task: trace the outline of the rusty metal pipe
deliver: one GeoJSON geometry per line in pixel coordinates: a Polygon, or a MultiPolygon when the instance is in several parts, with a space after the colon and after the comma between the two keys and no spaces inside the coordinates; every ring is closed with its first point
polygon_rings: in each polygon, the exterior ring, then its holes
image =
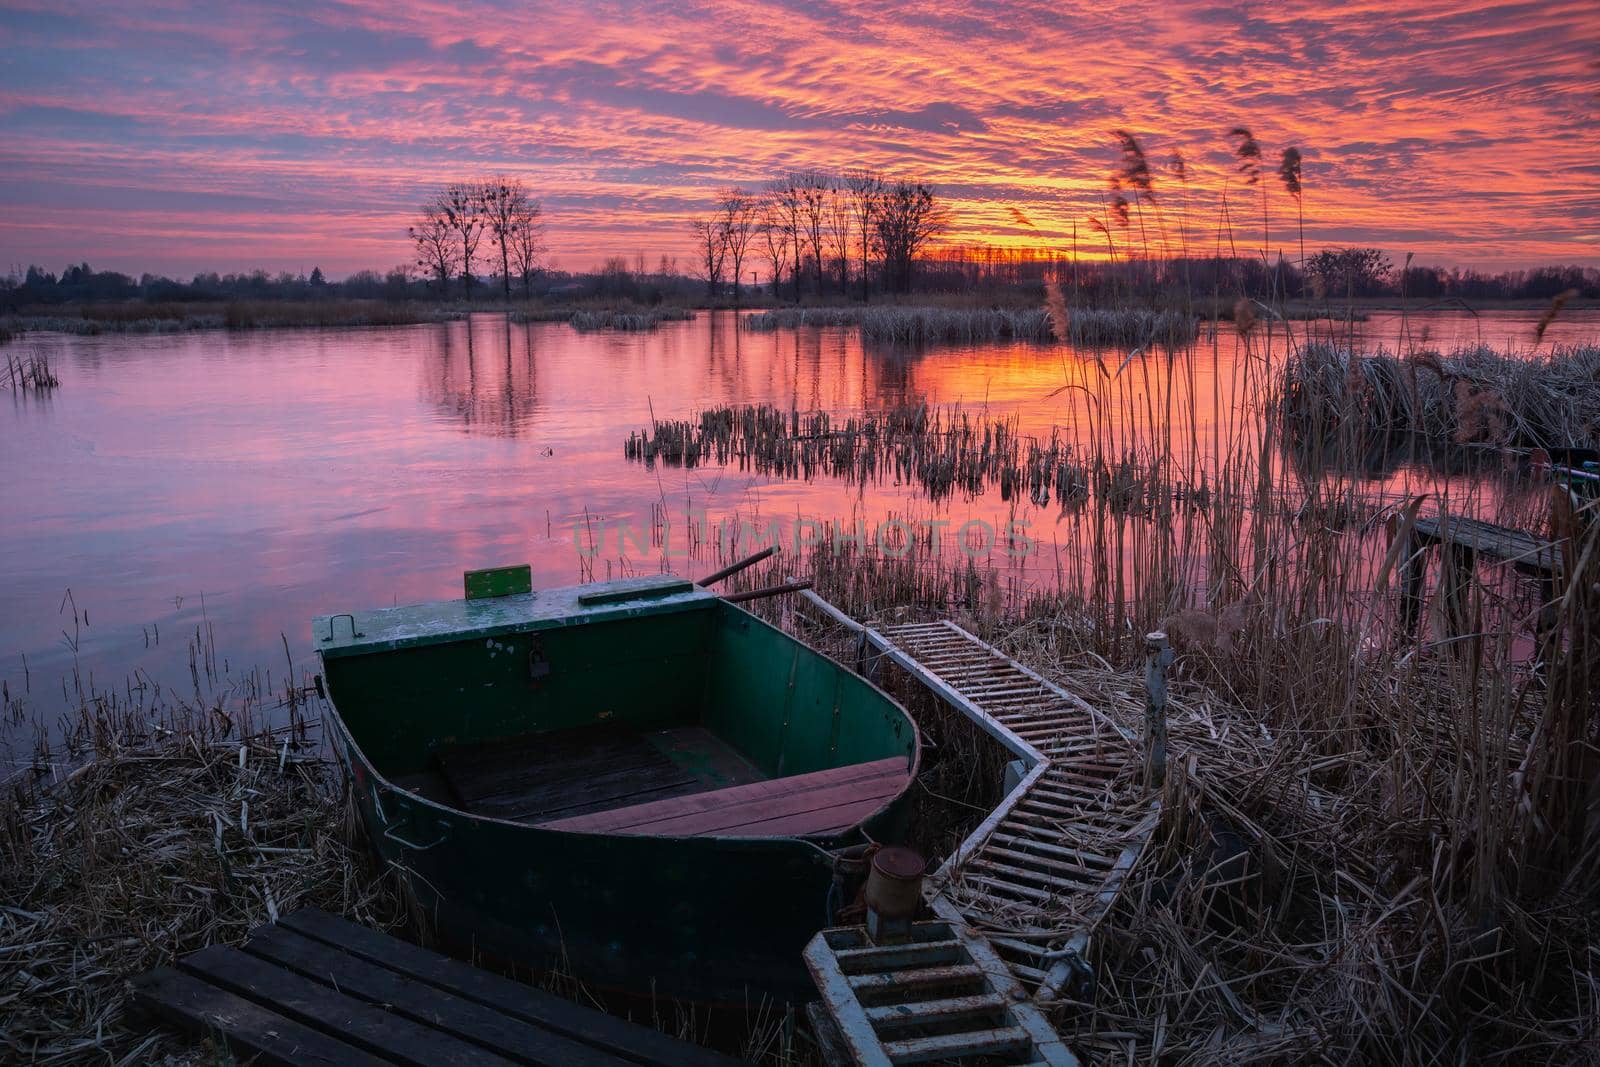
{"type": "Polygon", "coordinates": [[[696,581],[697,586],[708,587],[749,567],[766,559],[774,554],[776,550],[775,546],[770,546],[762,550],[725,567],[696,581]]]}
{"type": "Polygon", "coordinates": [[[779,585],[744,591],[725,595],[723,599],[731,603],[737,603],[800,591],[811,588],[812,582],[808,580],[786,582],[779,585]]]}

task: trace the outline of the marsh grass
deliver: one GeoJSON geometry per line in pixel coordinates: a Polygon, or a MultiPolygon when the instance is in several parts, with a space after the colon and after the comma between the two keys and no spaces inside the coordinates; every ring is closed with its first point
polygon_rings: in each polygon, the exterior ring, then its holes
{"type": "Polygon", "coordinates": [[[0,947],[5,963],[0,988],[6,1019],[0,1041],[13,1062],[147,1062],[168,1054],[195,1063],[217,1056],[172,1032],[152,1029],[127,1013],[125,980],[210,944],[239,944],[250,929],[300,907],[313,905],[380,929],[404,926],[411,916],[399,882],[370,863],[334,765],[319,753],[291,704],[228,712],[160,700],[141,687],[124,700],[105,696],[86,701],[68,728],[73,754],[40,752],[39,772],[7,784],[0,806],[0,947]],[[254,725],[257,716],[283,718],[291,720],[280,729],[254,725]]]}
{"type": "Polygon", "coordinates": [[[858,327],[864,344],[910,347],[1013,341],[1046,344],[1062,340],[1063,328],[1071,344],[1090,347],[1136,347],[1186,344],[1196,340],[1198,321],[1180,310],[1125,307],[1072,309],[1064,323],[1045,309],[862,306],[831,308],[780,308],[750,315],[741,320],[744,328],[758,332],[805,327],[858,327]]]}
{"type": "Polygon", "coordinates": [[[51,368],[47,353],[40,351],[24,356],[6,355],[4,380],[0,384],[8,386],[14,392],[45,392],[59,387],[60,381],[51,368]]]}
{"type": "Polygon", "coordinates": [[[512,322],[566,322],[581,333],[607,329],[632,332],[650,332],[664,322],[693,320],[694,313],[691,309],[667,305],[613,304],[589,304],[553,305],[519,309],[509,313],[512,322]]]}
{"type": "Polygon", "coordinates": [[[361,327],[403,325],[459,319],[465,314],[457,309],[418,304],[365,300],[280,301],[270,300],[238,300],[223,302],[152,303],[138,302],[72,305],[57,309],[8,315],[3,321],[4,328],[14,333],[47,331],[84,335],[108,333],[154,334],[216,329],[242,330],[307,327],[361,327]]]}
{"type": "MultiPolygon", "coordinates": [[[[1397,634],[1379,606],[1327,613],[1334,590],[1353,603],[1373,579],[1345,540],[1291,519],[1284,509],[1273,529],[1300,567],[1274,571],[1274,580],[1209,601],[1202,592],[1174,611],[1162,584],[1129,572],[1119,614],[1085,590],[1041,591],[999,567],[957,561],[928,541],[913,540],[901,552],[824,548],[739,577],[735,585],[761,586],[789,573],[810,577],[821,594],[872,624],[950,617],[1139,732],[1144,695],[1136,635],[1154,618],[1179,648],[1169,706],[1171,773],[1155,850],[1130,883],[1096,944],[1100,983],[1092,1004],[1060,999],[1049,1005],[1065,1036],[1078,1050],[1119,1062],[1281,1062],[1323,1057],[1336,1062],[1576,1062],[1595,1052],[1597,1014],[1590,947],[1600,927],[1590,883],[1597,861],[1593,743],[1600,647],[1595,641],[1597,536],[1573,546],[1583,562],[1553,606],[1564,621],[1565,643],[1543,672],[1514,659],[1515,612],[1497,612],[1492,582],[1474,582],[1468,615],[1482,624],[1466,647],[1437,630],[1419,645],[1397,634]]],[[[812,625],[800,608],[771,603],[761,609],[805,635],[812,625]]],[[[1177,544],[1156,537],[1139,549],[1140,565],[1156,566],[1177,544]]],[[[1379,598],[1394,591],[1380,576],[1379,598]]]]}
{"type": "Polygon", "coordinates": [[[663,322],[692,320],[693,312],[686,309],[657,307],[640,312],[605,311],[597,312],[581,311],[572,315],[568,322],[578,332],[588,332],[605,329],[632,332],[647,332],[655,329],[663,322]]]}
{"type": "Polygon", "coordinates": [[[836,477],[851,485],[910,482],[919,485],[929,501],[939,502],[958,494],[969,499],[996,488],[1004,500],[1027,499],[1041,506],[1055,502],[1064,509],[1081,499],[1093,484],[1107,487],[1122,475],[1108,467],[1090,468],[1079,464],[1058,434],[1045,441],[1019,434],[1015,419],[995,419],[955,406],[906,405],[881,412],[835,418],[827,412],[785,412],[766,404],[707,409],[695,419],[654,421],[648,429],[631,433],[624,443],[624,457],[653,466],[732,465],[764,475],[793,478],[836,477]]]}

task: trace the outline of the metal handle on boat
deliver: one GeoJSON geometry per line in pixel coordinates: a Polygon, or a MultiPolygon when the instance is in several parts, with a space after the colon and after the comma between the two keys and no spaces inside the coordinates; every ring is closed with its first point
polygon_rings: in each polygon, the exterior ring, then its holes
{"type": "Polygon", "coordinates": [[[383,832],[383,836],[404,848],[417,851],[423,851],[431,849],[444,842],[449,835],[449,827],[441,824],[439,837],[435,840],[425,844],[420,844],[407,839],[396,832],[396,827],[410,827],[412,814],[408,811],[396,823],[386,826],[383,832]]]}
{"type": "Polygon", "coordinates": [[[348,613],[342,613],[328,617],[329,630],[327,635],[324,639],[324,643],[334,641],[334,623],[339,618],[348,618],[350,622],[351,634],[352,638],[359,638],[364,635],[357,631],[355,615],[348,613]]]}

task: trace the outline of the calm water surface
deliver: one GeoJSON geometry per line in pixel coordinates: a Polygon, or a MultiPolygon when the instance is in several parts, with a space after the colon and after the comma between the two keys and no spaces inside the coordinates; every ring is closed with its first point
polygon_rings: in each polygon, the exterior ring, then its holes
{"type": "MultiPolygon", "coordinates": [[[[682,418],[712,404],[770,403],[787,408],[863,413],[922,398],[1017,420],[1026,433],[1075,435],[1085,417],[1081,394],[1060,387],[1082,376],[1087,355],[1026,345],[947,346],[916,355],[864,350],[852,331],[822,330],[760,334],[739,330],[730,313],[703,314],[647,335],[578,333],[562,323],[510,325],[490,314],[465,322],[394,328],[89,337],[35,336],[13,344],[13,352],[46,351],[63,384],[50,395],[0,397],[0,679],[39,711],[65,708],[64,678],[119,690],[136,670],[184,690],[190,686],[188,640],[202,627],[212,635],[223,680],[252,665],[286,672],[285,640],[299,674],[312,664],[309,619],[318,614],[459,595],[462,570],[529,560],[539,584],[570,584],[583,576],[580,550],[601,520],[624,525],[645,545],[621,544],[614,527],[600,539],[593,574],[712,570],[709,555],[687,559],[687,516],[703,511],[711,521],[904,516],[1027,523],[1048,557],[1057,512],[984,495],[931,507],[913,486],[781,481],[736,470],[649,468],[623,460],[622,442],[652,417],[682,418]],[[664,546],[648,534],[663,513],[671,521],[664,546]]],[[[1226,334],[1194,357],[1196,420],[1202,432],[1226,434],[1236,421],[1237,340],[1226,334]]],[[[1537,312],[1413,315],[1404,327],[1438,345],[1478,342],[1527,348],[1537,312]]],[[[1600,334],[1600,320],[1572,316],[1553,326],[1546,342],[1588,341],[1600,334]]],[[[1378,315],[1360,328],[1372,342],[1395,346],[1403,327],[1398,316],[1378,315]]],[[[1132,397],[1159,386],[1163,362],[1149,357],[1127,380],[1132,397]]],[[[1051,580],[997,554],[1025,583],[1051,580]]]]}

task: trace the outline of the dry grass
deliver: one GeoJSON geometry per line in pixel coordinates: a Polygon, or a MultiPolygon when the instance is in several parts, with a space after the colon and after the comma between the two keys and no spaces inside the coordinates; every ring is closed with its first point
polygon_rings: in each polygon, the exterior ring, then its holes
{"type": "Polygon", "coordinates": [[[59,779],[13,783],[0,805],[0,991],[5,1010],[2,1059],[28,1063],[145,1062],[164,1054],[209,1059],[210,1053],[165,1030],[152,1030],[126,1013],[126,980],[211,943],[238,944],[252,928],[302,906],[316,906],[378,928],[396,927],[407,917],[398,883],[373,868],[359,842],[336,769],[309,744],[298,724],[279,730],[249,730],[241,737],[215,712],[127,709],[100,702],[87,708],[76,728],[83,761],[59,779]]]}
{"type": "MultiPolygon", "coordinates": [[[[1586,577],[1570,582],[1553,608],[1565,623],[1566,643],[1545,672],[1510,663],[1511,623],[1482,635],[1474,656],[1458,655],[1453,646],[1373,639],[1379,631],[1287,614],[1304,587],[1171,612],[1159,620],[1178,649],[1169,702],[1171,767],[1155,850],[1130,883],[1097,941],[1099,988],[1091,1004],[1057,999],[1052,1012],[1074,1047],[1104,1063],[1383,1062],[1589,1062],[1600,1053],[1600,993],[1591,946],[1600,934],[1600,912],[1590,887],[1600,865],[1594,714],[1599,708],[1600,533],[1575,546],[1586,577]]],[[[1145,704],[1135,642],[1120,641],[1095,619],[1104,609],[1069,596],[1034,596],[983,565],[954,565],[920,540],[900,559],[861,550],[821,551],[736,580],[757,587],[791,572],[811,577],[820,593],[870,622],[953,617],[1138,733],[1145,704]]],[[[767,611],[804,627],[775,602],[767,611]]],[[[1061,933],[1074,921],[1064,904],[1061,933]]]]}

